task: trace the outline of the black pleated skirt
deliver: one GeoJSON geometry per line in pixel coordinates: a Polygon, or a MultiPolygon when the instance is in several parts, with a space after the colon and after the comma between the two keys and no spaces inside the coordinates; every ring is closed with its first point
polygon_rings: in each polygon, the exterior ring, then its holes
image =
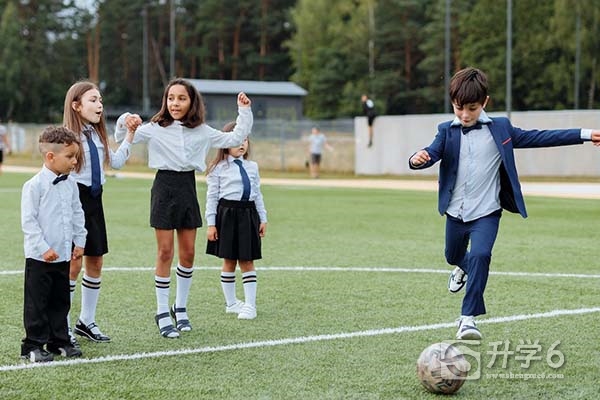
{"type": "Polygon", "coordinates": [[[167,230],[178,229],[194,229],[202,226],[202,220],[197,196],[195,176],[194,171],[179,172],[164,170],[159,170],[156,174],[151,191],[150,225],[154,228],[167,230]]]}
{"type": "Polygon", "coordinates": [[[205,253],[222,258],[245,261],[262,259],[261,246],[261,239],[259,234],[260,224],[260,220],[254,201],[236,201],[221,199],[217,207],[216,226],[219,239],[216,241],[207,241],[207,249],[205,253]]]}
{"type": "Polygon", "coordinates": [[[108,248],[107,233],[103,208],[102,194],[96,197],[91,196],[91,192],[90,187],[78,183],[80,201],[85,215],[85,227],[87,231],[86,242],[84,250],[84,255],[89,256],[102,256],[108,252],[108,248]]]}

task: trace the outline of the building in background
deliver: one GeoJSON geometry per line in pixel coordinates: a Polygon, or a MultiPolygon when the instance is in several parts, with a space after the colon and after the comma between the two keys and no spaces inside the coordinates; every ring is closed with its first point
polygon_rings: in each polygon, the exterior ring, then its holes
{"type": "Polygon", "coordinates": [[[293,82],[281,81],[257,81],[235,80],[218,80],[188,79],[198,90],[203,95],[207,113],[207,120],[220,121],[234,119],[238,112],[235,106],[235,96],[242,91],[248,95],[252,102],[252,108],[255,120],[264,119],[295,121],[303,119],[303,98],[307,95],[307,91],[293,82]]]}

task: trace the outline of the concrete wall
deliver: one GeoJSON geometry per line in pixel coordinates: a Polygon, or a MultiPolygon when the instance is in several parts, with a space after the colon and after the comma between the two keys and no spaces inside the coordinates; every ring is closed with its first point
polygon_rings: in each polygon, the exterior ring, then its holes
{"type": "MultiPolygon", "coordinates": [[[[326,151],[323,156],[322,168],[323,176],[330,172],[364,175],[407,175],[412,176],[437,175],[438,169],[437,165],[426,170],[413,171],[408,168],[408,158],[416,151],[430,144],[436,133],[438,124],[454,117],[449,114],[433,114],[429,115],[383,116],[376,117],[374,146],[367,149],[367,127],[366,118],[358,117],[353,120],[315,121],[287,121],[255,120],[252,139],[252,158],[258,162],[262,170],[304,171],[308,145],[307,138],[313,125],[318,125],[327,136],[328,142],[335,148],[334,152],[326,151]],[[267,131],[275,131],[277,135],[269,135],[267,131]]],[[[515,149],[520,176],[600,176],[600,149],[587,142],[583,145],[541,149],[515,149]]],[[[600,111],[544,111],[540,112],[512,112],[511,119],[514,125],[526,129],[541,129],[583,127],[600,129],[600,111]]],[[[36,141],[45,125],[21,124],[24,132],[19,149],[13,148],[16,153],[31,154],[32,159],[40,159],[36,141]]],[[[134,145],[130,162],[145,164],[147,153],[145,145],[134,145]]],[[[108,126],[111,130],[115,122],[109,122],[108,126]]],[[[492,112],[491,117],[504,115],[492,112]]],[[[216,127],[222,126],[220,122],[212,125],[216,127]]]]}
{"type": "MultiPolygon", "coordinates": [[[[430,144],[435,136],[438,124],[454,118],[454,114],[431,114],[427,115],[379,116],[374,121],[374,143],[371,148],[367,148],[368,139],[366,118],[362,117],[355,118],[355,173],[361,175],[378,175],[382,174],[401,175],[438,175],[438,165],[426,170],[413,171],[408,168],[408,159],[416,151],[430,144]]],[[[581,145],[550,148],[522,149],[515,149],[517,166],[520,176],[600,176],[600,149],[589,143],[581,145]]],[[[600,130],[600,110],[585,110],[583,111],[561,111],[511,112],[512,125],[525,129],[594,128],[600,130]]],[[[500,113],[489,113],[491,117],[507,115],[500,113]]]]}

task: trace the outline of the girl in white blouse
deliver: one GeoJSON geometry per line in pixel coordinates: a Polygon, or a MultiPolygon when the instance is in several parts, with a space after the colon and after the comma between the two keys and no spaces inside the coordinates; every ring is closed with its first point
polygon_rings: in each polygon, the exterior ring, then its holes
{"type": "MultiPolygon", "coordinates": [[[[78,81],[71,86],[65,96],[63,120],[64,126],[77,133],[82,144],[82,150],[79,154],[78,161],[75,171],[71,173],[77,182],[79,189],[79,195],[85,215],[85,226],[88,232],[83,260],[85,268],[81,283],[81,311],[73,332],[94,342],[110,342],[110,337],[102,333],[95,320],[101,285],[101,272],[103,264],[103,255],[109,252],[102,198],[102,187],[105,182],[105,167],[109,166],[114,169],[119,169],[124,166],[130,154],[130,146],[133,136],[132,132],[127,136],[116,152],[112,151],[109,146],[101,94],[97,86],[91,81],[78,81]]],[[[70,296],[73,301],[77,280],[82,268],[82,258],[71,261],[70,272],[70,296]]],[[[77,345],[76,341],[69,328],[72,344],[77,345]]]]}
{"type": "MultiPolygon", "coordinates": [[[[248,160],[250,144],[247,137],[241,145],[225,149],[220,149],[208,168],[206,212],[207,226],[207,253],[223,259],[223,265],[220,278],[226,304],[225,312],[238,314],[238,319],[256,319],[256,300],[257,278],[253,260],[261,259],[261,239],[266,233],[267,215],[260,187],[260,179],[258,166],[256,162],[248,160]],[[235,271],[238,262],[241,270],[245,298],[243,302],[236,298],[235,271]]],[[[222,130],[231,131],[236,123],[229,123],[222,130]]]]}
{"type": "Polygon", "coordinates": [[[161,335],[166,338],[178,338],[180,331],[190,331],[192,327],[187,312],[187,302],[192,280],[196,234],[197,228],[202,226],[202,222],[195,184],[195,172],[206,170],[205,158],[211,147],[219,148],[237,146],[250,134],[253,121],[250,99],[243,93],[237,95],[238,115],[236,128],[231,134],[226,134],[205,124],[205,111],[202,97],[191,83],[181,78],[176,78],[169,83],[165,89],[160,111],[152,117],[151,122],[143,125],[139,115],[125,113],[119,117],[114,136],[119,143],[128,131],[136,131],[133,143],[148,142],[148,166],[157,170],[151,193],[150,225],[154,228],[157,242],[157,254],[155,274],[155,289],[157,304],[155,320],[161,335]],[[175,303],[170,306],[169,300],[171,267],[174,256],[174,232],[177,232],[178,260],[176,275],[177,282],[175,303]]]}

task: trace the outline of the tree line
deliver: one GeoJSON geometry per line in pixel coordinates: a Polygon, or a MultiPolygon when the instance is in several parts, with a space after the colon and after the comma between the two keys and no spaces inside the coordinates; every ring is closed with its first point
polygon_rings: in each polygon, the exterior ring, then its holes
{"type": "MultiPolygon", "coordinates": [[[[361,114],[360,95],[367,92],[374,98],[379,114],[445,113],[447,106],[445,87],[446,71],[452,72],[469,65],[476,66],[488,73],[492,98],[487,110],[500,111],[506,109],[507,1],[491,0],[116,0],[93,1],[53,0],[0,0],[0,119],[27,122],[60,121],[65,92],[74,81],[86,78],[99,83],[107,109],[142,109],[145,99],[149,99],[153,112],[159,105],[164,86],[172,76],[200,79],[294,81],[307,90],[304,109],[306,117],[314,119],[343,118],[361,114]]],[[[512,51],[511,110],[589,109],[598,107],[600,27],[600,3],[596,0],[512,0],[512,51]]]]}

